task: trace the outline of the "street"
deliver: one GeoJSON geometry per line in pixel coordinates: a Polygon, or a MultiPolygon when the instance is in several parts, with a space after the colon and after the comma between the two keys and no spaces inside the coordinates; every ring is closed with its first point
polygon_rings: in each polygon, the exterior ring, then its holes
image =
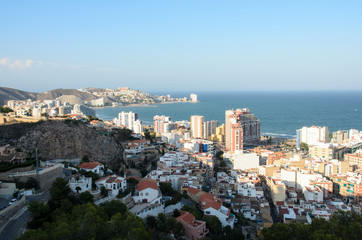
{"type": "MultiPolygon", "coordinates": [[[[23,231],[25,231],[27,223],[30,219],[31,215],[27,208],[28,207],[25,207],[17,213],[12,221],[11,220],[1,233],[0,235],[0,239],[8,240],[12,240],[15,239],[20,236],[23,231]]],[[[28,205],[31,201],[35,201],[46,202],[50,197],[50,195],[49,190],[39,194],[25,197],[28,205]]]]}

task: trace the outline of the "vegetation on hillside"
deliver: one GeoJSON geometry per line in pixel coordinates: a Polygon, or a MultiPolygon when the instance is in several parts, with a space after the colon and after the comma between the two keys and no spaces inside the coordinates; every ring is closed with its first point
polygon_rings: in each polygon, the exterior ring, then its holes
{"type": "Polygon", "coordinates": [[[29,210],[32,216],[32,220],[28,224],[29,230],[22,234],[18,239],[21,240],[43,240],[53,239],[70,240],[74,239],[78,240],[97,239],[137,239],[144,240],[151,239],[151,232],[146,227],[142,219],[129,212],[124,204],[118,201],[112,201],[98,207],[90,203],[93,196],[88,193],[83,193],[76,197],[72,195],[66,181],[61,178],[57,178],[50,189],[51,198],[48,204],[41,203],[33,201],[29,205],[29,210]]]}
{"type": "Polygon", "coordinates": [[[362,233],[362,217],[357,214],[349,212],[337,212],[331,217],[330,222],[324,219],[318,218],[313,219],[312,224],[304,224],[293,222],[289,224],[281,223],[275,224],[270,228],[264,228],[261,232],[260,239],[264,240],[325,240],[337,240],[341,239],[356,240],[361,239],[362,233]]]}

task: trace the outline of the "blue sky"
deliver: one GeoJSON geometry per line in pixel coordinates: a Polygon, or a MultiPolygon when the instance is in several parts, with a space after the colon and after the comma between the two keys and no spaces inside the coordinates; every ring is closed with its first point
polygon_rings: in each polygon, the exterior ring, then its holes
{"type": "Polygon", "coordinates": [[[58,88],[71,88],[98,87],[113,88],[124,86],[147,91],[196,91],[221,90],[225,91],[252,90],[362,90],[362,1],[220,1],[201,0],[195,1],[133,1],[56,1],[0,1],[0,86],[38,92],[58,88]]]}

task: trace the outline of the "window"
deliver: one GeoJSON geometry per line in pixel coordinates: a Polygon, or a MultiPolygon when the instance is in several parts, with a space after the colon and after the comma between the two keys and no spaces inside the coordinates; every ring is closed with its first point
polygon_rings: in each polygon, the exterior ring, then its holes
{"type": "Polygon", "coordinates": [[[140,193],[140,196],[143,196],[143,193],[140,193]]]}
{"type": "Polygon", "coordinates": [[[148,196],[150,194],[146,193],[145,192],[145,196],[148,196]]]}

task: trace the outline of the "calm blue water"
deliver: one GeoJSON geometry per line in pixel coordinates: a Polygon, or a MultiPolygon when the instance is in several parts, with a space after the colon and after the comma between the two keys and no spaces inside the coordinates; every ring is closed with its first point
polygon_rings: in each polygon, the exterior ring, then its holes
{"type": "MultiPolygon", "coordinates": [[[[295,135],[295,130],[304,126],[319,125],[328,126],[331,131],[354,128],[362,131],[362,91],[357,92],[227,92],[204,92],[197,93],[198,97],[199,103],[178,103],[151,105],[155,107],[130,107],[102,108],[96,109],[97,117],[108,120],[115,118],[120,111],[133,111],[138,113],[141,120],[146,124],[153,124],[153,115],[162,115],[171,116],[172,120],[176,121],[181,120],[190,120],[190,115],[203,115],[206,120],[219,120],[219,125],[225,122],[225,110],[229,109],[244,108],[249,108],[254,115],[261,120],[261,133],[268,134],[295,135]]],[[[189,93],[171,93],[171,97],[189,97],[189,93]]],[[[160,95],[164,95],[168,93],[157,93],[160,95]]]]}

